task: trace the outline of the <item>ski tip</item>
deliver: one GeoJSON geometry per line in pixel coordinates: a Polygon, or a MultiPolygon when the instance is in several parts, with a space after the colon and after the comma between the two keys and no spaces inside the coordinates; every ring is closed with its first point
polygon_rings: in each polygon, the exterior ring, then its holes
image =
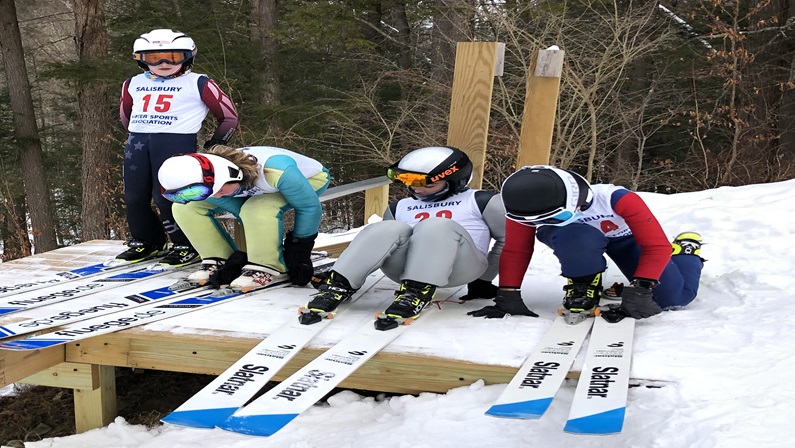
{"type": "Polygon", "coordinates": [[[23,308],[15,307],[10,307],[6,308],[0,308],[0,315],[2,315],[18,311],[22,309],[23,308]]]}
{"type": "Polygon", "coordinates": [[[227,431],[256,436],[270,436],[274,434],[285,426],[298,416],[298,414],[272,414],[272,415],[232,416],[228,418],[216,427],[227,431]]]}
{"type": "Polygon", "coordinates": [[[622,431],[626,407],[619,408],[601,413],[567,420],[564,430],[566,432],[580,434],[605,435],[619,433],[622,431]]]}
{"type": "Polygon", "coordinates": [[[521,402],[501,404],[491,406],[485,413],[486,415],[504,418],[527,419],[536,419],[541,417],[549,407],[552,401],[553,397],[521,402]]]}
{"type": "Polygon", "coordinates": [[[160,419],[165,423],[174,425],[198,428],[205,428],[212,429],[232,415],[238,408],[234,407],[230,408],[206,409],[185,411],[175,411],[160,419]]]}

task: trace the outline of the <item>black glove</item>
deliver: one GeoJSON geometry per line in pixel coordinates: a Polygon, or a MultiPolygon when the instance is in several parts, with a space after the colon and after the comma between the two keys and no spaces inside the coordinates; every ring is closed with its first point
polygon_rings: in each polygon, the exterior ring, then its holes
{"type": "Polygon", "coordinates": [[[288,274],[292,284],[302,286],[308,284],[312,278],[314,271],[313,265],[311,259],[311,254],[317,234],[306,237],[294,237],[293,232],[289,232],[285,238],[283,249],[283,255],[288,274]]]}
{"type": "Polygon", "coordinates": [[[519,290],[507,290],[499,289],[494,300],[495,305],[487,306],[478,310],[468,312],[467,314],[475,317],[498,318],[503,318],[506,314],[513,315],[521,315],[535,317],[539,316],[528,309],[522,300],[521,293],[519,290]]]}
{"type": "Polygon", "coordinates": [[[223,285],[227,285],[241,275],[242,268],[248,263],[247,254],[241,251],[235,251],[218,270],[210,276],[209,281],[214,288],[219,288],[223,285]]]}
{"type": "Polygon", "coordinates": [[[622,300],[620,309],[629,316],[638,319],[647,318],[663,312],[661,308],[653,299],[652,287],[657,282],[643,279],[634,279],[630,286],[625,286],[621,292],[622,300]]]}
{"type": "Polygon", "coordinates": [[[212,146],[217,145],[223,145],[227,144],[223,141],[219,139],[211,138],[204,143],[203,146],[204,149],[210,149],[212,146]]]}
{"type": "Polygon", "coordinates": [[[460,298],[461,301],[467,301],[475,299],[492,299],[496,297],[498,290],[497,286],[488,281],[480,279],[477,279],[467,284],[467,294],[460,298]]]}

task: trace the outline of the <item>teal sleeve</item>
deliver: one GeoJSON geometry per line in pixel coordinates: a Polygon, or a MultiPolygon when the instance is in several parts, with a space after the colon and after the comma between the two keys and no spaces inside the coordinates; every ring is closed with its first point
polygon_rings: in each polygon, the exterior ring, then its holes
{"type": "Polygon", "coordinates": [[[295,211],[294,237],[307,237],[318,233],[322,212],[322,207],[317,193],[291,158],[284,156],[278,156],[269,159],[266,168],[274,168],[283,171],[276,185],[287,202],[295,211]],[[278,167],[268,166],[274,158],[281,159],[278,167]],[[284,158],[288,159],[293,163],[285,163],[284,158]]]}

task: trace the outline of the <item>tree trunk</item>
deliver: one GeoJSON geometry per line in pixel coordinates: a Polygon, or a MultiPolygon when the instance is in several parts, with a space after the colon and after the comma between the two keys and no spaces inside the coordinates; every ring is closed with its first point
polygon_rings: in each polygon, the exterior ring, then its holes
{"type": "Polygon", "coordinates": [[[456,51],[457,42],[467,41],[468,17],[469,12],[467,2],[463,0],[435,0],[434,4],[435,10],[432,34],[432,44],[433,48],[432,59],[432,76],[433,80],[443,84],[451,85],[456,51]]]}
{"type": "MultiPolygon", "coordinates": [[[[259,44],[260,53],[266,64],[259,74],[260,94],[260,104],[275,108],[281,104],[281,98],[276,67],[276,56],[278,52],[277,42],[272,35],[278,19],[277,12],[277,0],[251,0],[251,24],[250,31],[252,41],[259,44]]],[[[269,123],[269,130],[276,133],[281,132],[281,124],[277,118],[272,118],[269,123]]]]}
{"type": "Polygon", "coordinates": [[[403,69],[412,69],[413,63],[411,41],[411,29],[406,10],[406,6],[405,2],[401,2],[392,7],[392,14],[397,32],[397,40],[400,44],[398,59],[398,65],[403,69]]]}
{"type": "Polygon", "coordinates": [[[14,136],[19,149],[23,175],[23,181],[32,229],[34,246],[37,253],[57,249],[56,236],[50,198],[50,192],[47,186],[42,147],[38,132],[31,94],[30,85],[27,74],[15,4],[13,0],[0,0],[0,50],[2,50],[11,106],[14,116],[14,136]]]}
{"type": "Polygon", "coordinates": [[[4,211],[0,212],[0,234],[3,244],[2,261],[8,261],[32,255],[30,241],[27,235],[27,230],[25,217],[24,196],[22,195],[16,196],[9,194],[3,198],[2,203],[4,211]]]}
{"type": "MultiPolygon", "coordinates": [[[[83,241],[109,238],[108,222],[110,211],[110,165],[109,156],[112,139],[111,130],[113,125],[108,85],[96,81],[84,82],[80,81],[77,88],[78,106],[81,124],[82,160],[82,207],[81,216],[83,241]]],[[[105,13],[104,0],[74,0],[76,52],[82,67],[93,67],[96,61],[108,55],[108,39],[105,23],[105,13]]]]}

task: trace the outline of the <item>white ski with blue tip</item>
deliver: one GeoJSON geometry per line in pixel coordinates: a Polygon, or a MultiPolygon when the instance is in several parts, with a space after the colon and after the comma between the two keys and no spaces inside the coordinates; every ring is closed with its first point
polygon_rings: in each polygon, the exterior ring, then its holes
{"type": "Polygon", "coordinates": [[[494,404],[485,413],[497,417],[526,419],[539,418],[545,413],[564,380],[577,356],[594,322],[594,318],[590,317],[574,325],[566,324],[564,316],[558,316],[547,331],[494,404]]]}
{"type": "Polygon", "coordinates": [[[635,319],[627,317],[616,323],[611,323],[600,317],[595,320],[583,366],[564,431],[579,434],[603,435],[618,433],[622,430],[626,411],[635,323],[635,319]]]}

